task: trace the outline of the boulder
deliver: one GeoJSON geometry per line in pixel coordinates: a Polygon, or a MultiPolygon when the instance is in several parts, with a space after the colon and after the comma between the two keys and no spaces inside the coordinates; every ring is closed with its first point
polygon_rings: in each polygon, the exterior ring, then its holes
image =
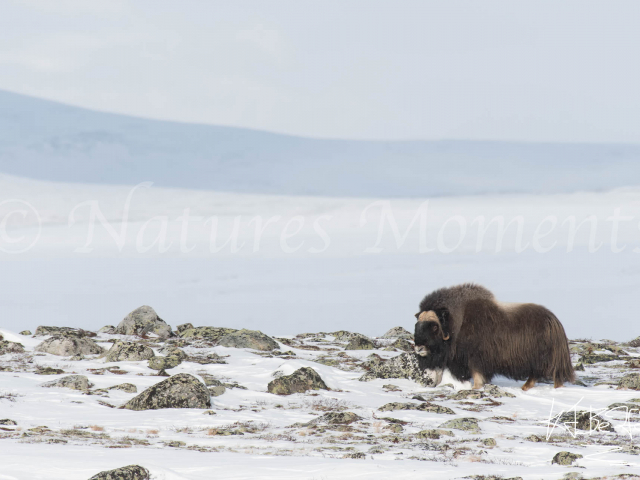
{"type": "Polygon", "coordinates": [[[117,332],[116,327],[112,325],[107,325],[99,329],[99,333],[112,334],[116,334],[117,332]]]}
{"type": "Polygon", "coordinates": [[[193,408],[206,409],[211,407],[210,396],[205,385],[192,375],[184,373],[180,373],[160,382],[145,390],[125,404],[123,408],[137,411],[142,410],[172,408],[193,408]]]}
{"type": "Polygon", "coordinates": [[[148,306],[142,306],[127,315],[116,328],[116,333],[124,335],[136,335],[140,336],[151,333],[158,335],[160,337],[167,338],[173,335],[171,328],[165,321],[160,318],[152,307],[148,306]]]}
{"type": "Polygon", "coordinates": [[[319,423],[323,423],[331,425],[347,425],[363,419],[363,418],[352,412],[329,412],[307,423],[310,425],[319,423]]]}
{"type": "Polygon", "coordinates": [[[107,390],[119,390],[123,391],[127,393],[137,393],[137,389],[136,385],[129,383],[122,383],[124,384],[120,384],[109,387],[107,390]]]}
{"type": "Polygon", "coordinates": [[[264,351],[270,351],[279,348],[279,344],[270,337],[259,331],[255,331],[244,329],[225,335],[218,340],[218,345],[227,347],[240,348],[247,348],[264,351]]]}
{"type": "Polygon", "coordinates": [[[194,329],[194,326],[190,323],[187,323],[179,325],[176,328],[176,330],[179,335],[183,332],[190,329],[194,329]]]}
{"type": "Polygon", "coordinates": [[[506,391],[495,385],[491,384],[485,384],[484,389],[484,393],[490,397],[499,398],[506,397],[513,398],[517,396],[506,391]]]}
{"type": "Polygon", "coordinates": [[[47,339],[34,348],[36,351],[61,356],[86,355],[101,354],[105,350],[94,342],[91,338],[70,336],[62,336],[58,335],[47,339]]]}
{"type": "Polygon", "coordinates": [[[41,385],[43,387],[49,388],[53,387],[66,388],[83,391],[87,391],[94,386],[88,379],[85,375],[69,375],[53,381],[47,382],[41,385]]]}
{"type": "Polygon", "coordinates": [[[94,337],[97,335],[93,332],[91,332],[81,329],[66,327],[44,326],[37,326],[34,336],[45,336],[49,335],[58,336],[90,337],[94,337]]]}
{"type": "Polygon", "coordinates": [[[12,342],[4,340],[0,340],[0,355],[11,353],[25,353],[24,346],[21,344],[16,342],[12,342]]]}
{"type": "Polygon", "coordinates": [[[150,476],[149,471],[143,467],[136,465],[127,466],[107,471],[103,471],[93,476],[88,480],[149,480],[150,476]]]}
{"type": "Polygon", "coordinates": [[[271,381],[268,385],[268,392],[280,395],[289,395],[295,393],[303,393],[309,390],[316,390],[323,389],[328,390],[327,386],[318,373],[313,369],[309,367],[302,367],[289,376],[282,376],[271,381]]]}
{"type": "Polygon", "coordinates": [[[428,439],[439,439],[443,435],[452,437],[455,436],[453,432],[449,430],[437,429],[429,429],[425,430],[422,430],[415,435],[419,438],[428,439]]]}
{"type": "Polygon", "coordinates": [[[387,331],[381,338],[399,338],[409,340],[413,340],[413,334],[412,334],[401,326],[397,326],[399,327],[394,327],[387,331]]]}
{"type": "Polygon", "coordinates": [[[188,358],[188,355],[181,349],[177,347],[171,345],[167,345],[159,349],[158,351],[161,355],[166,356],[173,356],[178,357],[182,361],[188,358]]]}
{"type": "Polygon", "coordinates": [[[155,356],[154,352],[150,347],[137,343],[116,341],[106,355],[106,362],[131,361],[136,361],[147,360],[155,356]]]}
{"type": "Polygon", "coordinates": [[[640,373],[631,373],[626,375],[619,381],[618,385],[618,389],[625,389],[640,390],[640,373]]]}
{"type": "Polygon", "coordinates": [[[210,327],[206,326],[194,328],[191,324],[187,324],[180,327],[185,327],[179,333],[179,337],[187,339],[191,338],[208,340],[212,342],[216,342],[226,335],[239,331],[237,329],[218,327],[210,327]]]}
{"type": "Polygon", "coordinates": [[[439,428],[449,429],[453,429],[465,431],[472,433],[477,434],[481,432],[477,419],[470,417],[465,418],[461,418],[450,420],[442,424],[439,428]]]}
{"type": "Polygon", "coordinates": [[[409,353],[413,353],[414,351],[414,347],[412,343],[407,340],[402,338],[399,338],[393,342],[390,346],[397,349],[402,350],[409,353]]]}
{"type": "Polygon", "coordinates": [[[182,363],[182,360],[177,356],[172,355],[170,356],[155,356],[149,359],[148,364],[149,368],[160,371],[170,369],[175,367],[182,363]]]}
{"type": "Polygon", "coordinates": [[[640,336],[630,341],[627,345],[633,347],[640,347],[640,336]]]}
{"type": "Polygon", "coordinates": [[[610,422],[604,419],[598,415],[592,412],[581,410],[583,411],[568,411],[556,416],[551,420],[551,424],[560,426],[572,431],[578,430],[591,431],[603,431],[616,432],[610,422]]]}
{"type": "Polygon", "coordinates": [[[374,349],[374,345],[372,341],[366,337],[358,336],[353,336],[345,347],[345,350],[369,350],[374,349]]]}
{"type": "Polygon", "coordinates": [[[578,459],[584,457],[580,454],[576,454],[566,451],[561,451],[554,456],[552,460],[552,464],[564,465],[565,466],[571,465],[578,459]]]}
{"type": "Polygon", "coordinates": [[[363,381],[369,381],[380,378],[385,379],[399,378],[410,379],[426,387],[432,387],[437,385],[440,381],[443,372],[428,370],[420,370],[416,354],[410,353],[404,353],[390,359],[377,362],[368,362],[364,367],[369,370],[358,380],[363,381]]]}

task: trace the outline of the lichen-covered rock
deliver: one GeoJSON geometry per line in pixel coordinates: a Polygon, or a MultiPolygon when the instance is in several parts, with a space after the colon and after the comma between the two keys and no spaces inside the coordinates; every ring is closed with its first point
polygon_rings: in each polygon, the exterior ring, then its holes
{"type": "Polygon", "coordinates": [[[491,384],[485,384],[484,389],[484,393],[489,396],[496,398],[508,397],[509,398],[514,398],[517,396],[508,392],[495,385],[491,384]]]}
{"type": "Polygon", "coordinates": [[[350,332],[348,331],[347,331],[342,330],[331,333],[335,338],[335,340],[340,342],[345,341],[349,341],[352,337],[356,336],[365,337],[364,335],[357,333],[350,332]]]}
{"type": "Polygon", "coordinates": [[[579,362],[584,365],[589,365],[597,363],[606,362],[612,361],[620,359],[620,356],[616,354],[585,354],[580,357],[579,362]]]}
{"type": "Polygon", "coordinates": [[[107,325],[99,329],[99,333],[112,334],[116,334],[117,332],[116,327],[112,325],[107,325]]]}
{"type": "Polygon", "coordinates": [[[59,336],[91,337],[95,337],[97,335],[93,332],[91,332],[81,329],[66,327],[44,326],[38,326],[34,335],[35,336],[44,336],[48,335],[59,336]]]}
{"type": "Polygon", "coordinates": [[[453,429],[470,432],[471,433],[476,433],[476,434],[481,432],[480,428],[478,424],[478,420],[472,417],[468,417],[464,418],[461,418],[450,420],[446,422],[439,426],[438,428],[453,429]]]}
{"type": "Polygon", "coordinates": [[[226,335],[222,337],[218,340],[218,345],[227,347],[240,348],[249,348],[264,351],[270,351],[279,348],[279,344],[270,337],[259,331],[243,329],[226,335]]]}
{"type": "Polygon", "coordinates": [[[187,361],[204,365],[211,364],[227,364],[226,360],[221,356],[214,352],[207,355],[189,356],[187,357],[187,361]]]}
{"type": "Polygon", "coordinates": [[[571,465],[578,459],[583,458],[583,456],[579,454],[575,454],[567,451],[561,451],[554,456],[552,460],[552,464],[564,465],[565,466],[571,465]]]}
{"type": "Polygon", "coordinates": [[[450,408],[428,402],[420,403],[411,403],[393,402],[384,405],[377,410],[382,411],[411,410],[423,411],[432,413],[443,414],[455,414],[455,412],[450,408]]]}
{"type": "Polygon", "coordinates": [[[407,340],[403,338],[398,338],[390,345],[391,347],[404,351],[408,353],[413,353],[414,351],[414,345],[410,342],[407,340]]]}
{"type": "Polygon", "coordinates": [[[85,355],[103,354],[104,349],[91,339],[86,337],[64,336],[57,335],[47,339],[34,348],[37,351],[60,356],[85,355]]]}
{"type": "Polygon", "coordinates": [[[640,336],[637,337],[626,344],[631,347],[640,347],[640,336]]]}
{"type": "Polygon", "coordinates": [[[193,408],[206,409],[211,407],[210,396],[205,385],[192,375],[184,373],[180,373],[160,382],[145,390],[125,404],[123,408],[137,411],[142,410],[172,408],[193,408]]]}
{"type": "Polygon", "coordinates": [[[352,412],[329,412],[309,422],[310,426],[312,424],[323,423],[331,425],[347,425],[363,419],[363,418],[352,412]]]}
{"type": "Polygon", "coordinates": [[[625,388],[635,390],[640,390],[640,373],[631,373],[626,375],[619,381],[618,385],[618,389],[623,389],[625,388]]]}
{"type": "Polygon", "coordinates": [[[16,342],[12,342],[4,340],[0,340],[0,355],[12,353],[25,353],[24,346],[21,344],[16,342]]]}
{"type": "Polygon", "coordinates": [[[478,390],[461,390],[456,392],[455,392],[448,396],[448,400],[459,400],[476,399],[480,399],[485,397],[485,395],[482,391],[478,390]]]}
{"type": "Polygon", "coordinates": [[[208,340],[212,342],[216,342],[226,335],[239,331],[237,329],[218,327],[212,327],[206,326],[193,328],[191,324],[187,324],[180,327],[185,327],[179,332],[179,336],[186,339],[192,338],[208,340]],[[191,325],[191,329],[187,327],[191,325]]]}
{"type": "Polygon", "coordinates": [[[309,390],[316,390],[323,389],[328,390],[327,386],[318,373],[313,369],[309,367],[302,367],[289,376],[282,376],[271,381],[268,385],[268,392],[280,395],[289,395],[295,393],[303,393],[309,390]]]}
{"type": "Polygon", "coordinates": [[[182,361],[186,360],[189,356],[181,349],[172,345],[168,345],[159,349],[158,351],[161,355],[166,356],[176,356],[182,361]]]}
{"type": "Polygon", "coordinates": [[[136,465],[130,465],[112,470],[100,472],[89,479],[90,480],[149,480],[150,476],[149,472],[146,468],[136,465]]]}
{"type": "Polygon", "coordinates": [[[171,328],[165,321],[160,318],[152,307],[148,306],[142,306],[127,315],[116,328],[116,333],[124,335],[136,335],[141,336],[146,334],[153,333],[160,337],[167,338],[173,335],[171,328]]]}
{"type": "Polygon", "coordinates": [[[226,387],[220,381],[220,384],[218,385],[211,386],[207,387],[208,390],[211,396],[214,397],[220,396],[226,392],[226,387]]]}
{"type": "Polygon", "coordinates": [[[353,336],[345,347],[345,350],[369,350],[374,349],[374,345],[372,341],[365,337],[357,336],[353,336]]]}
{"type": "Polygon", "coordinates": [[[16,426],[17,424],[18,423],[13,420],[9,419],[0,419],[0,425],[11,426],[16,426]]]}
{"type": "Polygon", "coordinates": [[[171,355],[169,356],[155,356],[148,360],[148,365],[150,369],[163,371],[164,370],[174,368],[183,362],[178,356],[171,355]]]}
{"type": "Polygon", "coordinates": [[[412,340],[414,335],[412,334],[401,326],[397,326],[399,327],[394,327],[389,330],[384,334],[382,338],[399,338],[403,339],[412,340]]]}
{"type": "Polygon", "coordinates": [[[35,374],[42,375],[52,375],[61,374],[65,371],[61,369],[44,366],[45,367],[38,365],[36,367],[35,374]]]}
{"type": "Polygon", "coordinates": [[[56,380],[44,383],[40,386],[50,388],[52,387],[67,388],[75,390],[86,391],[90,389],[93,385],[86,376],[82,375],[69,375],[56,380]]]}
{"type": "Polygon", "coordinates": [[[580,430],[589,431],[603,431],[616,432],[610,422],[604,419],[598,415],[592,412],[581,410],[583,411],[568,411],[554,417],[551,421],[551,425],[558,426],[568,429],[570,431],[580,430]]]}
{"type": "Polygon", "coordinates": [[[32,335],[32,332],[29,330],[24,330],[20,332],[19,333],[19,334],[24,336],[28,336],[32,335]]]}
{"type": "Polygon", "coordinates": [[[147,360],[154,357],[155,355],[153,351],[150,347],[137,343],[117,341],[113,344],[111,348],[107,353],[105,358],[106,362],[131,361],[136,361],[147,360]]]}
{"type": "Polygon", "coordinates": [[[404,353],[390,359],[379,362],[369,362],[366,367],[369,371],[359,378],[360,381],[369,381],[380,378],[384,379],[399,378],[410,379],[426,387],[436,386],[440,382],[442,375],[442,371],[420,370],[415,354],[411,353],[404,353]]]}
{"type": "Polygon", "coordinates": [[[190,329],[194,329],[194,326],[190,323],[187,323],[179,325],[176,328],[176,330],[179,335],[183,332],[190,329]]]}
{"type": "Polygon", "coordinates": [[[127,393],[137,393],[137,389],[136,385],[129,383],[122,383],[124,384],[120,384],[109,387],[107,390],[119,390],[123,391],[127,393]]]}
{"type": "Polygon", "coordinates": [[[439,429],[429,429],[425,430],[422,430],[415,435],[419,438],[430,439],[439,439],[443,435],[452,437],[455,436],[454,433],[449,430],[439,429]]]}

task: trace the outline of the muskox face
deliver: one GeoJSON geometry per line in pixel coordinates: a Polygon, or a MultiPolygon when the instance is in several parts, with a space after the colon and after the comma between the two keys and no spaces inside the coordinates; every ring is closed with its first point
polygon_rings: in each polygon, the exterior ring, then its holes
{"type": "Polygon", "coordinates": [[[420,312],[416,314],[417,322],[415,328],[415,352],[419,357],[420,364],[422,368],[443,368],[449,347],[450,335],[447,330],[448,324],[448,311],[444,310],[431,310],[420,312]]]}

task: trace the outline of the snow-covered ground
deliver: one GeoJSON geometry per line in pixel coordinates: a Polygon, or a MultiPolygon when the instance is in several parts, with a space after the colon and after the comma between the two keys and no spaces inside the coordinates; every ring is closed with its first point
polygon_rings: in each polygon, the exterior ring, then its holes
{"type": "MultiPolygon", "coordinates": [[[[186,360],[169,373],[206,374],[239,386],[211,399],[214,415],[203,415],[203,409],[180,409],[136,411],[115,409],[136,395],[117,390],[102,393],[97,390],[124,383],[136,384],[138,392],[163,380],[144,361],[107,363],[96,355],[80,360],[33,352],[34,347],[48,337],[31,337],[0,329],[5,340],[22,342],[27,353],[0,355],[0,418],[12,419],[17,425],[0,425],[0,480],[85,479],[100,471],[137,463],[149,469],[156,480],[195,480],[213,478],[253,479],[423,478],[448,479],[483,474],[492,478],[555,479],[573,471],[589,478],[640,473],[638,439],[640,428],[637,411],[626,416],[625,411],[599,413],[616,428],[616,432],[574,430],[570,425],[549,426],[549,419],[563,411],[604,409],[616,402],[640,401],[640,393],[599,383],[615,383],[628,368],[624,363],[640,356],[640,348],[623,347],[625,356],[609,362],[588,365],[578,376],[588,386],[570,385],[559,390],[543,383],[524,393],[517,382],[499,377],[493,381],[512,398],[485,393],[479,398],[467,397],[469,384],[454,381],[447,373],[440,387],[428,388],[406,379],[377,379],[365,382],[359,380],[371,355],[389,359],[403,352],[387,347],[394,339],[376,339],[376,350],[344,350],[346,343],[329,334],[280,338],[279,353],[213,346],[210,342],[188,340],[183,349],[188,355],[219,354],[228,363],[202,365],[186,360]],[[267,385],[278,373],[286,375],[301,367],[313,367],[331,389],[281,396],[267,393],[267,385]],[[44,388],[40,385],[68,374],[86,375],[93,386],[88,393],[64,388],[44,388]],[[349,425],[303,425],[326,412],[352,411],[363,419],[349,425]],[[382,406],[396,401],[418,405],[427,400],[454,410],[450,414],[410,410],[380,411],[382,406]],[[466,417],[478,419],[479,433],[442,427],[439,438],[424,436],[424,430],[438,429],[445,421],[466,417]],[[571,467],[550,464],[560,450],[582,455],[571,467]],[[65,374],[39,375],[40,367],[61,368],[65,374]]],[[[96,339],[107,348],[117,335],[100,334],[96,339]]],[[[576,342],[571,350],[585,353],[591,345],[576,342]]],[[[160,344],[142,340],[157,351],[160,344]]]]}

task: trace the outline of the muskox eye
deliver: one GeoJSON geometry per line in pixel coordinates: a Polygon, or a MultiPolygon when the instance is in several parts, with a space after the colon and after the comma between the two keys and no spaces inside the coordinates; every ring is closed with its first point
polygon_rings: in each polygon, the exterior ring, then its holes
{"type": "Polygon", "coordinates": [[[431,327],[432,332],[434,332],[434,333],[438,331],[438,326],[435,324],[434,323],[431,327]]]}

